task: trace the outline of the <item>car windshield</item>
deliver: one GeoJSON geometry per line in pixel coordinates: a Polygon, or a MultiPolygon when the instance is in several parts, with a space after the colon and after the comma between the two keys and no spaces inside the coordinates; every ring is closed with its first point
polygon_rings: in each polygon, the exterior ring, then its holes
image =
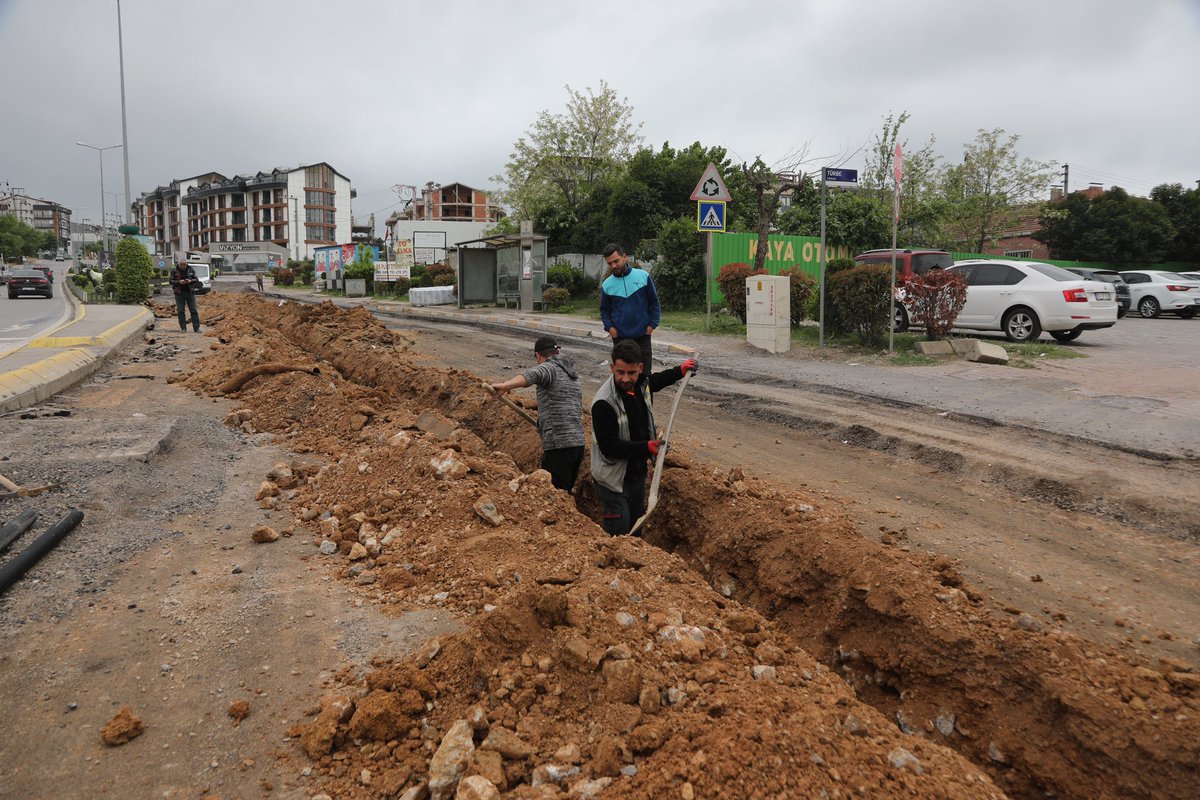
{"type": "Polygon", "coordinates": [[[1082,279],[1080,275],[1059,267],[1047,264],[1032,262],[1027,262],[1023,265],[1029,268],[1056,281],[1078,281],[1082,279]]]}
{"type": "Polygon", "coordinates": [[[191,264],[198,278],[204,279],[210,277],[210,270],[208,265],[204,264],[191,264]]]}

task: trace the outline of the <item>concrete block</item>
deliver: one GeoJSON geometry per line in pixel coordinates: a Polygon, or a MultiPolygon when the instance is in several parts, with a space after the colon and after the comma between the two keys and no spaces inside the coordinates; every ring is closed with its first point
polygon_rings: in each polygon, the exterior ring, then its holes
{"type": "Polygon", "coordinates": [[[1002,346],[977,340],[971,340],[974,344],[965,354],[966,360],[979,363],[1006,365],[1010,359],[1002,346]]]}
{"type": "Polygon", "coordinates": [[[917,354],[931,356],[945,356],[954,355],[955,353],[952,343],[946,340],[926,341],[927,340],[919,341],[914,344],[914,349],[917,354]]]}

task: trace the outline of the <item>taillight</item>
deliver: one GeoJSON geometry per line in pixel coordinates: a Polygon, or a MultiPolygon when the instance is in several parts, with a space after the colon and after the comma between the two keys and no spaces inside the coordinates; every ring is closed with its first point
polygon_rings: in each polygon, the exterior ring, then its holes
{"type": "Polygon", "coordinates": [[[1183,285],[1167,284],[1167,290],[1169,291],[1188,292],[1192,287],[1183,285]]]}
{"type": "Polygon", "coordinates": [[[1064,289],[1062,292],[1066,302],[1088,302],[1088,298],[1086,290],[1082,288],[1077,288],[1073,289],[1064,289]]]}

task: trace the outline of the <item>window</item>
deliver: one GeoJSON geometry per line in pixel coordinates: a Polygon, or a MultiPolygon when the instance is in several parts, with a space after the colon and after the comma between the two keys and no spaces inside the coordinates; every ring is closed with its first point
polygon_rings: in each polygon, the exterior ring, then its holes
{"type": "Polygon", "coordinates": [[[977,286],[997,286],[1014,285],[1020,282],[1025,278],[1025,274],[1014,268],[1005,264],[980,264],[977,269],[971,284],[977,286]]]}
{"type": "Polygon", "coordinates": [[[1137,284],[1150,282],[1150,277],[1139,273],[1124,273],[1123,276],[1127,284],[1137,284]]]}

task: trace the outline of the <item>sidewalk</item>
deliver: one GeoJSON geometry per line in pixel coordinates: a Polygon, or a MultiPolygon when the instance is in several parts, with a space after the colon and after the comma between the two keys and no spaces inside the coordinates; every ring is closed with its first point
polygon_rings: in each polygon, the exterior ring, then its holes
{"type": "Polygon", "coordinates": [[[81,381],[97,369],[108,354],[140,335],[145,325],[153,319],[151,312],[142,305],[81,304],[68,292],[71,302],[76,306],[74,319],[52,332],[0,357],[0,414],[38,404],[81,381]]]}

